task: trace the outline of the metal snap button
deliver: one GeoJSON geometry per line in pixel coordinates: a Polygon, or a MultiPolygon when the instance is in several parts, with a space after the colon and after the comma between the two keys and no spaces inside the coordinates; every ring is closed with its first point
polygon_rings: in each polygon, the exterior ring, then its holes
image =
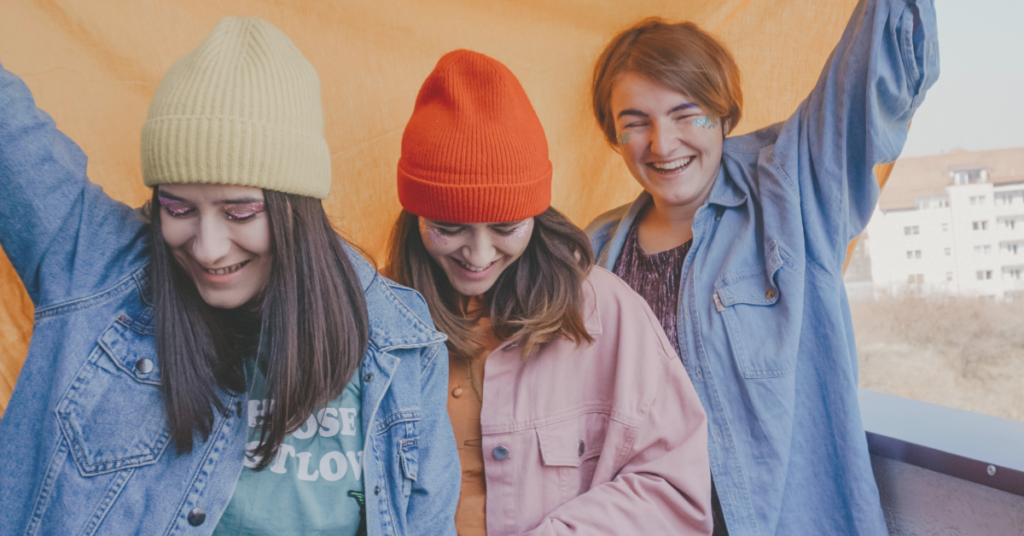
{"type": "Polygon", "coordinates": [[[364,381],[367,382],[371,382],[373,378],[373,374],[371,373],[369,373],[364,376],[364,381]]]}
{"type": "Polygon", "coordinates": [[[774,298],[775,296],[775,291],[771,289],[768,289],[765,294],[765,297],[770,300],[774,298]]]}
{"type": "Polygon", "coordinates": [[[141,374],[148,374],[153,371],[154,366],[152,360],[145,358],[143,358],[136,361],[135,365],[135,369],[141,374]]]}
{"type": "Polygon", "coordinates": [[[507,447],[503,446],[497,446],[493,451],[493,455],[495,459],[500,460],[506,460],[509,456],[509,451],[507,447]]]}
{"type": "Polygon", "coordinates": [[[379,486],[375,486],[374,490],[374,494],[377,495],[379,495],[380,491],[380,487],[379,486]]]}
{"type": "Polygon", "coordinates": [[[203,510],[199,508],[195,508],[188,513],[187,519],[190,525],[194,526],[198,526],[204,523],[206,518],[206,514],[203,510]]]}
{"type": "Polygon", "coordinates": [[[585,451],[585,442],[582,438],[578,444],[578,456],[582,457],[585,451]]]}
{"type": "Polygon", "coordinates": [[[463,389],[456,387],[452,392],[452,396],[456,398],[460,398],[463,393],[463,389]]]}

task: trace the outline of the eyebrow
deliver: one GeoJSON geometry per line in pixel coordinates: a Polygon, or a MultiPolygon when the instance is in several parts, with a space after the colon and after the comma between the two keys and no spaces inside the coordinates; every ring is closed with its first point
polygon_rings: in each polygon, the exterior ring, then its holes
{"type": "MultiPolygon", "coordinates": [[[[649,117],[647,114],[637,109],[631,108],[620,111],[616,117],[620,118],[624,116],[630,116],[649,117]]],[[[688,109],[697,107],[696,103],[681,103],[667,112],[669,114],[688,109]]]]}
{"type": "MultiPolygon", "coordinates": [[[[223,205],[245,204],[256,203],[262,203],[266,201],[263,199],[252,197],[247,197],[245,198],[219,200],[214,202],[214,204],[223,205]]],[[[191,203],[192,202],[182,198],[162,191],[158,192],[158,196],[166,198],[175,201],[187,203],[191,203]]]]}

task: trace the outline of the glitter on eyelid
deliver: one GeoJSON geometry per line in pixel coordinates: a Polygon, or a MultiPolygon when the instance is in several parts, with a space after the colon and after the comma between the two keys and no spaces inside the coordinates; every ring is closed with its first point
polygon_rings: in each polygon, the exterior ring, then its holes
{"type": "Polygon", "coordinates": [[[718,121],[717,121],[706,116],[693,121],[692,124],[696,127],[703,127],[709,129],[713,129],[718,126],[718,121]]]}
{"type": "Polygon", "coordinates": [[[619,145],[626,145],[628,142],[630,138],[630,133],[628,132],[620,132],[618,136],[618,141],[619,145]]]}
{"type": "Polygon", "coordinates": [[[428,227],[428,235],[433,243],[440,245],[446,245],[449,240],[439,229],[432,227],[428,227]]]}
{"type": "Polygon", "coordinates": [[[175,215],[179,215],[188,211],[190,207],[186,204],[180,201],[168,198],[162,196],[158,196],[159,204],[171,213],[175,215]]]}
{"type": "Polygon", "coordinates": [[[525,236],[531,228],[530,222],[526,222],[510,231],[510,233],[506,236],[511,239],[512,238],[519,239],[525,236]]]}
{"type": "Polygon", "coordinates": [[[253,202],[251,203],[235,204],[229,205],[229,208],[225,210],[234,217],[246,217],[265,211],[265,206],[264,202],[253,202]]]}

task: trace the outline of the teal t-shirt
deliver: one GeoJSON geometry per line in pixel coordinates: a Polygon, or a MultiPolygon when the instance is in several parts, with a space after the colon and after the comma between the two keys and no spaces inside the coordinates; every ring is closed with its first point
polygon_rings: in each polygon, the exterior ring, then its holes
{"type": "Polygon", "coordinates": [[[363,438],[361,423],[361,378],[358,370],[341,395],[309,417],[302,427],[286,437],[274,461],[262,471],[253,471],[256,464],[250,453],[259,443],[259,418],[267,407],[265,375],[250,361],[247,365],[247,377],[252,378],[247,412],[250,438],[243,469],[231,499],[214,532],[215,536],[241,535],[308,536],[360,536],[365,534],[364,484],[362,480],[363,438]]]}

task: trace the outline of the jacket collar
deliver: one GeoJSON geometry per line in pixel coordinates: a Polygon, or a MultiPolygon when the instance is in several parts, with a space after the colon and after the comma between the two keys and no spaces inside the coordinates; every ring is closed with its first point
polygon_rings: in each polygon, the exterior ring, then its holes
{"type": "MultiPolygon", "coordinates": [[[[397,295],[392,287],[397,286],[383,278],[371,264],[349,245],[344,245],[362,286],[368,312],[370,330],[369,337],[370,344],[381,351],[404,348],[415,348],[429,345],[444,341],[446,337],[421,318],[410,306],[397,295]]],[[[421,309],[426,311],[425,303],[421,309]]]]}

